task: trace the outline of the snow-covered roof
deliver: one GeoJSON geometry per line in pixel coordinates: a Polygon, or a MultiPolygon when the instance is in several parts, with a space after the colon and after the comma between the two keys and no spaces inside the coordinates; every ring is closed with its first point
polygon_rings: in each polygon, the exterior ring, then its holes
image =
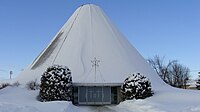
{"type": "Polygon", "coordinates": [[[127,40],[123,35],[112,23],[104,13],[98,6],[92,4],[88,4],[79,7],[73,14],[56,35],[46,49],[35,59],[33,63],[18,76],[17,79],[22,82],[26,82],[32,80],[36,78],[39,80],[41,76],[48,66],[55,64],[64,65],[68,66],[72,72],[72,79],[74,83],[122,83],[127,76],[132,73],[138,72],[145,75],[151,81],[154,86],[162,85],[163,82],[146,61],[139,53],[127,40]]]}

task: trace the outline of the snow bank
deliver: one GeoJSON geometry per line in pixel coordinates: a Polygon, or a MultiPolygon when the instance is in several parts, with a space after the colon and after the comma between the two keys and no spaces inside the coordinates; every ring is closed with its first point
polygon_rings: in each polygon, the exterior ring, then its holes
{"type": "Polygon", "coordinates": [[[38,112],[40,111],[36,108],[31,106],[22,106],[14,104],[4,103],[0,103],[0,112],[38,112]]]}
{"type": "Polygon", "coordinates": [[[144,100],[131,100],[123,102],[118,105],[96,106],[75,106],[70,102],[64,101],[42,102],[37,101],[36,98],[39,93],[39,91],[31,91],[21,87],[8,87],[1,90],[0,91],[0,112],[199,112],[200,110],[200,91],[196,90],[186,90],[174,89],[166,91],[155,91],[155,95],[151,97],[144,100]]]}

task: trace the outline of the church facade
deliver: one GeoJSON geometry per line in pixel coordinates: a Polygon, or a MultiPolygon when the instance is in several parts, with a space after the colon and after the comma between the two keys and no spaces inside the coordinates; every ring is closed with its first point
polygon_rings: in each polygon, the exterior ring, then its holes
{"type": "Polygon", "coordinates": [[[73,96],[72,101],[74,105],[104,105],[115,104],[119,104],[121,100],[120,94],[121,94],[120,90],[121,88],[121,84],[116,83],[110,84],[106,83],[108,84],[103,83],[105,84],[87,84],[74,83],[73,86],[73,96]]]}

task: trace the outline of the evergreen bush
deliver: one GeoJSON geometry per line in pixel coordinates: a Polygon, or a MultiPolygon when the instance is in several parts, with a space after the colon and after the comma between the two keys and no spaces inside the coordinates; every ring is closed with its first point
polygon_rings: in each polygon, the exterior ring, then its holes
{"type": "Polygon", "coordinates": [[[200,89],[200,75],[199,75],[197,80],[196,83],[196,87],[199,91],[200,89]]]}
{"type": "Polygon", "coordinates": [[[37,81],[37,79],[31,81],[26,84],[27,89],[32,90],[37,90],[41,87],[40,86],[37,81]]]}
{"type": "Polygon", "coordinates": [[[140,99],[144,99],[153,95],[153,94],[150,81],[144,76],[139,73],[135,73],[137,74],[133,74],[125,79],[124,83],[121,88],[121,94],[122,100],[140,99]]]}
{"type": "Polygon", "coordinates": [[[69,68],[65,66],[58,65],[54,65],[50,67],[49,67],[44,73],[41,78],[41,83],[40,88],[39,97],[41,101],[46,101],[63,100],[70,101],[72,97],[72,81],[71,72],[69,68]]]}
{"type": "Polygon", "coordinates": [[[1,83],[0,85],[0,89],[6,88],[7,87],[11,85],[12,84],[6,83],[1,83]]]}
{"type": "Polygon", "coordinates": [[[17,80],[17,82],[14,82],[12,85],[12,87],[16,87],[20,86],[20,84],[17,80]]]}

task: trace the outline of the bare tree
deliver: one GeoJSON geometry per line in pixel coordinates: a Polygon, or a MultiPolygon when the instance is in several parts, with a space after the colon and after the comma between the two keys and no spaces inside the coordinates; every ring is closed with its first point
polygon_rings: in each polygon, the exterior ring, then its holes
{"type": "Polygon", "coordinates": [[[173,65],[172,63],[171,70],[170,70],[172,77],[173,75],[173,82],[172,86],[178,87],[182,87],[186,88],[187,81],[188,81],[190,76],[189,75],[189,68],[186,67],[178,63],[174,63],[173,65]]]}
{"type": "Polygon", "coordinates": [[[147,60],[157,73],[165,82],[172,86],[177,87],[184,87],[186,88],[187,81],[189,80],[189,68],[186,67],[180,64],[179,64],[177,60],[169,60],[169,61],[166,65],[164,62],[164,57],[161,58],[157,55],[152,58],[152,59],[150,58],[147,60]]]}
{"type": "Polygon", "coordinates": [[[173,61],[169,60],[168,64],[165,65],[164,61],[164,57],[161,58],[157,55],[155,56],[151,59],[152,58],[147,59],[148,63],[150,63],[150,64],[161,78],[167,83],[171,84],[170,85],[172,84],[172,80],[170,79],[173,77],[171,77],[169,69],[172,64],[178,61],[174,60],[171,60],[173,61]]]}
{"type": "Polygon", "coordinates": [[[148,63],[152,64],[151,65],[157,73],[159,76],[160,74],[160,77],[164,79],[163,76],[164,78],[163,73],[164,69],[164,65],[163,62],[164,58],[161,59],[158,55],[154,56],[152,60],[151,58],[147,59],[148,63]]]}
{"type": "Polygon", "coordinates": [[[183,79],[183,83],[185,90],[187,86],[187,82],[188,82],[190,78],[190,73],[189,75],[190,69],[188,67],[184,67],[183,79]]]}

